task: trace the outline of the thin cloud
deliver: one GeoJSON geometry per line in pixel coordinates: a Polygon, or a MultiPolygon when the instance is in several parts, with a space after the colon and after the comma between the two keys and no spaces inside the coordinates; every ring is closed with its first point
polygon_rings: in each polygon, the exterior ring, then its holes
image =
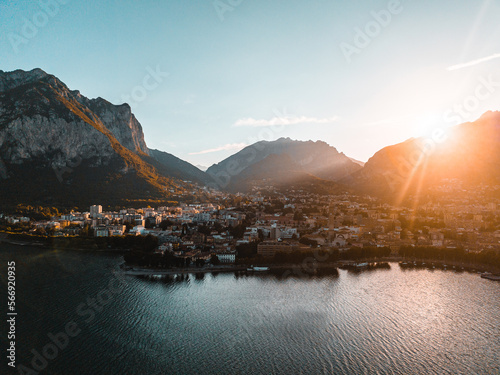
{"type": "Polygon", "coordinates": [[[498,53],[482,58],[478,59],[465,63],[451,66],[446,69],[449,71],[451,71],[460,69],[480,64],[487,61],[495,59],[500,58],[500,53],[498,53]]]}
{"type": "Polygon", "coordinates": [[[361,126],[367,126],[365,127],[372,126],[383,125],[388,124],[392,124],[396,123],[409,119],[415,118],[417,116],[412,115],[411,116],[407,116],[396,118],[389,118],[377,121],[371,122],[369,122],[361,124],[361,126]]]}
{"type": "Polygon", "coordinates": [[[240,150],[247,146],[247,144],[243,143],[235,143],[231,144],[226,144],[222,146],[215,148],[205,150],[197,152],[189,153],[189,155],[198,155],[212,153],[221,151],[234,150],[240,150]]]}
{"type": "Polygon", "coordinates": [[[262,127],[280,125],[286,126],[290,125],[303,124],[325,124],[332,123],[340,119],[336,116],[329,118],[321,118],[301,116],[294,116],[290,117],[275,117],[269,120],[261,119],[246,118],[236,121],[233,126],[236,127],[241,127],[245,126],[254,127],[262,127]]]}

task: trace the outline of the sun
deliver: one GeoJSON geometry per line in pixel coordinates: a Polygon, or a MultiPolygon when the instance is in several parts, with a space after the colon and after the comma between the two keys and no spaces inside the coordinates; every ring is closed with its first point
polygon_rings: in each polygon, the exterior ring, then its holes
{"type": "Polygon", "coordinates": [[[423,115],[415,117],[412,126],[412,136],[416,138],[419,137],[426,137],[430,136],[434,133],[436,129],[443,129],[445,128],[442,117],[435,113],[428,113],[423,115]]]}

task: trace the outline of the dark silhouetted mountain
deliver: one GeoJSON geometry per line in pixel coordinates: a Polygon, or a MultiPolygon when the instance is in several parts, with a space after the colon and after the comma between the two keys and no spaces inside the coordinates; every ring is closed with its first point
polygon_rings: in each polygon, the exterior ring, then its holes
{"type": "Polygon", "coordinates": [[[169,153],[153,149],[149,149],[149,155],[165,167],[164,173],[170,176],[203,184],[207,184],[213,181],[212,180],[211,176],[189,163],[169,153]]]}
{"type": "Polygon", "coordinates": [[[83,96],[77,91],[71,91],[63,82],[39,69],[28,72],[20,70],[0,73],[0,204],[13,204],[17,203],[70,206],[84,206],[92,203],[115,204],[127,204],[170,199],[184,192],[190,185],[176,179],[186,179],[179,171],[171,175],[165,165],[151,156],[145,142],[142,127],[133,114],[128,104],[114,105],[101,98],[89,99],[83,96]]]}
{"type": "Polygon", "coordinates": [[[428,188],[436,186],[448,180],[458,180],[468,185],[482,184],[500,184],[500,112],[487,112],[475,122],[469,122],[450,128],[443,134],[435,133],[434,137],[410,139],[402,143],[386,147],[375,154],[365,165],[362,169],[341,181],[365,193],[387,197],[396,202],[400,202],[412,195],[425,193],[428,188]]]}
{"type": "Polygon", "coordinates": [[[264,159],[248,167],[237,176],[239,177],[230,184],[231,191],[250,191],[254,188],[277,188],[281,190],[285,189],[300,189],[316,193],[324,194],[346,192],[347,188],[332,181],[319,178],[306,172],[303,167],[295,163],[288,154],[270,154],[264,159]]]}
{"type": "Polygon", "coordinates": [[[262,141],[247,147],[219,163],[212,166],[206,172],[213,176],[218,186],[233,191],[243,191],[265,179],[277,184],[291,183],[306,178],[313,178],[331,181],[337,181],[363,168],[351,160],[346,156],[324,142],[320,141],[315,142],[311,141],[295,141],[288,138],[281,138],[273,142],[262,141]]]}
{"type": "Polygon", "coordinates": [[[298,141],[283,138],[270,142],[264,141],[253,144],[208,169],[206,173],[169,153],[147,149],[141,125],[132,113],[129,104],[114,105],[101,98],[89,99],[70,89],[57,78],[38,69],[30,71],[0,72],[0,205],[33,204],[60,206],[85,206],[96,203],[107,205],[133,205],[172,200],[192,195],[195,188],[189,181],[218,187],[232,192],[248,191],[257,186],[294,187],[324,192],[344,189],[346,185],[359,192],[388,198],[397,203],[417,194],[424,194],[446,181],[461,181],[469,185],[480,184],[500,184],[500,112],[487,112],[477,121],[462,124],[449,129],[446,139],[439,135],[432,138],[415,138],[380,150],[365,164],[349,158],[324,142],[298,141]]]}
{"type": "Polygon", "coordinates": [[[365,165],[365,162],[360,161],[353,158],[349,157],[350,160],[359,165],[362,167],[365,165]]]}

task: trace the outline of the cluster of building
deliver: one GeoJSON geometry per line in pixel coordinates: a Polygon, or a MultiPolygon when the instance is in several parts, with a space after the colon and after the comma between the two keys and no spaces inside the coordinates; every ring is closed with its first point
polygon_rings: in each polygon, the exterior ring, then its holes
{"type": "MultiPolygon", "coordinates": [[[[462,248],[472,252],[488,250],[500,251],[500,202],[490,192],[498,187],[485,187],[469,191],[456,184],[440,186],[442,195],[412,207],[393,207],[372,197],[351,195],[347,193],[333,196],[316,194],[302,190],[289,190],[282,192],[275,189],[259,190],[247,195],[239,195],[231,208],[219,203],[180,204],[176,206],[138,209],[129,208],[118,211],[104,211],[100,205],[91,206],[88,212],[73,212],[41,222],[30,222],[31,231],[51,228],[55,236],[78,235],[85,231],[96,237],[132,235],[151,235],[157,237],[159,245],[157,252],[170,252],[176,256],[207,261],[215,254],[222,263],[233,263],[236,259],[238,245],[256,243],[258,256],[271,257],[278,253],[289,253],[316,247],[346,250],[350,248],[367,246],[388,247],[395,253],[403,246],[420,246],[462,248]]],[[[10,223],[29,222],[28,217],[3,217],[10,223]]]]}

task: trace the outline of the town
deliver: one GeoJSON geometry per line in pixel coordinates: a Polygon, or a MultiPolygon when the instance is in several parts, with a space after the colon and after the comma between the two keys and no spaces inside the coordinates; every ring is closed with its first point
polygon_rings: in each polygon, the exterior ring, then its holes
{"type": "Polygon", "coordinates": [[[499,191],[500,187],[483,186],[469,191],[457,181],[446,181],[434,190],[434,198],[424,202],[415,202],[414,207],[395,207],[369,196],[359,196],[347,193],[336,195],[323,195],[290,188],[282,191],[271,186],[260,186],[247,195],[219,193],[211,203],[182,203],[170,206],[135,208],[124,208],[116,211],[104,210],[101,205],[92,205],[87,212],[71,212],[52,216],[45,220],[35,220],[27,216],[0,214],[0,220],[4,233],[22,232],[33,236],[42,235],[57,238],[90,237],[97,239],[107,237],[145,237],[152,238],[148,246],[155,255],[169,255],[177,266],[216,264],[234,264],[243,259],[264,262],[279,258],[285,261],[297,253],[317,250],[345,252],[366,249],[380,249],[379,254],[386,256],[397,256],[413,248],[436,249],[472,254],[489,254],[500,255],[500,201],[490,193],[499,191]]]}

